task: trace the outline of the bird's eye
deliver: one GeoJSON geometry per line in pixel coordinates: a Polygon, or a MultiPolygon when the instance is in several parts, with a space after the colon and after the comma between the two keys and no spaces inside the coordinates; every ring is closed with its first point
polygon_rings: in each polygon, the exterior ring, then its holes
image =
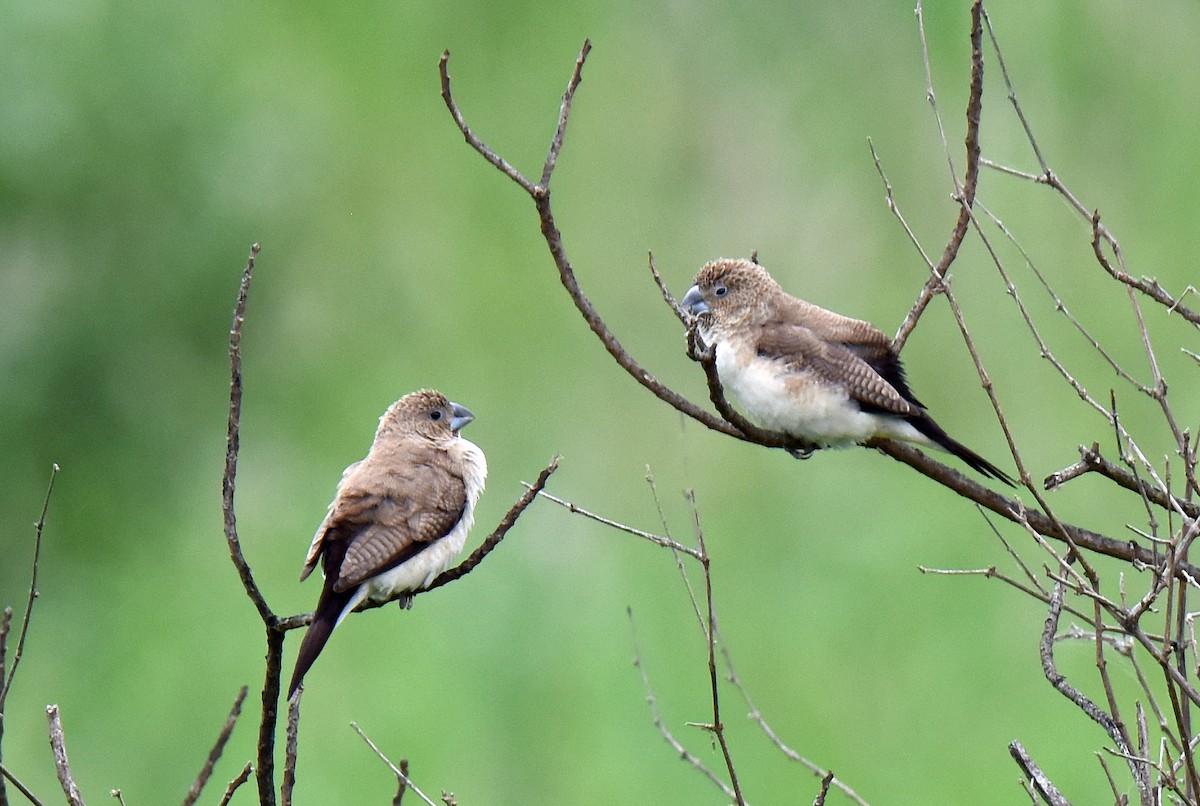
{"type": "Polygon", "coordinates": [[[727,286],[723,284],[718,284],[720,285],[715,286],[713,290],[714,295],[718,298],[724,297],[728,292],[727,286]]]}
{"type": "Polygon", "coordinates": [[[437,409],[430,412],[430,419],[434,421],[439,421],[443,415],[441,410],[437,409]]]}

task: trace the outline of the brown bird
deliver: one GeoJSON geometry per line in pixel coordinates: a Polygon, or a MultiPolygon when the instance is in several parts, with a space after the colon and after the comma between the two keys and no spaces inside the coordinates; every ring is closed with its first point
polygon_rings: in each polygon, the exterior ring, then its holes
{"type": "MultiPolygon", "coordinates": [[[[405,396],[390,406],[381,418],[368,456],[346,468],[326,516],[315,533],[300,579],[306,579],[321,559],[325,580],[312,620],[302,641],[288,694],[290,700],[337,625],[364,600],[381,601],[423,589],[449,567],[461,549],[474,518],[474,506],[484,486],[487,470],[483,451],[458,433],[475,415],[436,391],[422,390],[405,396]]],[[[411,596],[399,599],[402,607],[411,607],[411,596]]]]}
{"type": "Polygon", "coordinates": [[[869,323],[837,314],[787,294],[765,270],[749,260],[717,259],[703,266],[681,304],[698,319],[700,337],[715,350],[715,365],[722,385],[736,397],[750,419],[760,425],[826,447],[841,447],[879,437],[903,440],[948,451],[982,474],[1015,486],[1013,478],[944,432],[909,389],[901,362],[887,335],[869,323]]]}

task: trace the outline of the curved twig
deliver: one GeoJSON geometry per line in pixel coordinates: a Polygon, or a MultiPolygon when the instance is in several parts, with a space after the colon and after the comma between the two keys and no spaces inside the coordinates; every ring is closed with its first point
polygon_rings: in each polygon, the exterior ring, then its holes
{"type": "Polygon", "coordinates": [[[197,778],[189,790],[183,801],[184,806],[190,806],[197,801],[212,773],[216,763],[222,754],[240,715],[242,706],[248,691],[248,686],[242,686],[236,698],[233,706],[216,741],[197,778]]]}

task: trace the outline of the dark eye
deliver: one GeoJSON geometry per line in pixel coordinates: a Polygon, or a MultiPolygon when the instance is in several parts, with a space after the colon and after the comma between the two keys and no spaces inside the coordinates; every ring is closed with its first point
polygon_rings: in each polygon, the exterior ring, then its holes
{"type": "Polygon", "coordinates": [[[443,414],[441,410],[434,410],[430,412],[430,419],[434,421],[438,421],[442,418],[443,414]]]}
{"type": "Polygon", "coordinates": [[[728,290],[727,286],[723,284],[719,284],[714,287],[713,292],[715,297],[719,298],[723,297],[727,294],[728,290]]]}

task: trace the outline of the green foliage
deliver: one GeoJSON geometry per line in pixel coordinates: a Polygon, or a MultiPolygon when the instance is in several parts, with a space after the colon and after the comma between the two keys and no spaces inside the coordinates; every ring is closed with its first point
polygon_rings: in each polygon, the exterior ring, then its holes
{"type": "MultiPolygon", "coordinates": [[[[488,531],[555,452],[565,456],[550,491],[636,527],[660,528],[643,472],[652,465],[676,537],[687,539],[690,518],[677,490],[695,487],[713,559],[719,620],[742,680],[781,737],[878,803],[1012,803],[1021,798],[1005,744],[1019,737],[1075,802],[1096,802],[1106,795],[1092,752],[1108,740],[1043,682],[1036,653],[1043,611],[999,584],[919,575],[916,565],[980,567],[1004,560],[974,508],[869,450],[824,452],[803,463],[706,433],[658,403],[615,368],[560,288],[528,199],[464,145],[439,98],[436,59],[449,47],[456,95],[475,131],[529,175],[538,173],[569,70],[585,36],[594,42],[555,183],[555,208],[581,282],[624,343],[667,382],[703,400],[703,379],[645,271],[647,249],[679,293],[705,259],[753,250],[789,291],[893,331],[926,276],[922,262],[888,210],[865,140],[872,136],[906,216],[927,250],[939,254],[955,214],[910,4],[615,4],[602,12],[546,3],[182,4],[14,0],[0,17],[0,605],[23,603],[34,521],[52,461],[63,467],[48,521],[39,599],[20,677],[7,706],[4,763],[49,801],[55,790],[42,706],[60,703],[76,776],[93,801],[119,786],[130,804],[169,802],[186,792],[242,683],[253,690],[207,800],[252,756],[262,631],[227,559],[219,517],[228,382],[227,327],[249,244],[263,243],[244,335],[246,389],[237,515],[247,555],[273,607],[286,614],[311,608],[318,586],[295,582],[307,544],[343,467],[363,454],[382,409],[412,388],[435,386],[478,414],[467,434],[487,452],[492,470],[476,531],[488,531]]],[[[710,765],[721,765],[706,736],[683,723],[707,718],[703,643],[668,553],[537,502],[484,567],[402,613],[390,608],[347,620],[308,678],[297,790],[298,803],[386,802],[395,783],[347,725],[354,719],[429,792],[452,789],[463,803],[720,803],[718,792],[672,754],[652,725],[632,653],[626,606],[632,606],[644,660],[669,727],[710,765]]],[[[991,12],[1024,107],[1052,167],[1121,237],[1131,268],[1178,292],[1196,279],[1189,243],[1200,193],[1194,177],[1200,8],[1179,2],[1159,16],[1119,2],[1045,4],[1026,0],[991,12]]],[[[971,243],[956,263],[956,289],[1035,478],[1073,462],[1076,444],[1112,439],[1039,358],[984,251],[971,243]]],[[[986,172],[980,196],[1020,237],[1079,317],[1149,381],[1123,290],[1100,281],[1083,224],[1047,189],[986,172]]],[[[1003,440],[949,315],[935,306],[904,352],[914,389],[951,433],[1007,468],[1003,440]]],[[[724,713],[748,798],[755,803],[810,802],[817,782],[768,744],[730,691],[724,713]]],[[[967,4],[936,2],[925,7],[939,102],[959,164],[969,55],[967,4]]],[[[1037,171],[989,60],[983,153],[1024,170],[1037,171]]],[[[1060,355],[1079,363],[1098,398],[1116,382],[1022,272],[1019,279],[1060,355]]],[[[1111,533],[1139,515],[1087,497],[1084,483],[1060,496],[1069,515],[1111,533]]],[[[1065,672],[1087,673],[1090,649],[1064,657],[1065,672]]]]}

